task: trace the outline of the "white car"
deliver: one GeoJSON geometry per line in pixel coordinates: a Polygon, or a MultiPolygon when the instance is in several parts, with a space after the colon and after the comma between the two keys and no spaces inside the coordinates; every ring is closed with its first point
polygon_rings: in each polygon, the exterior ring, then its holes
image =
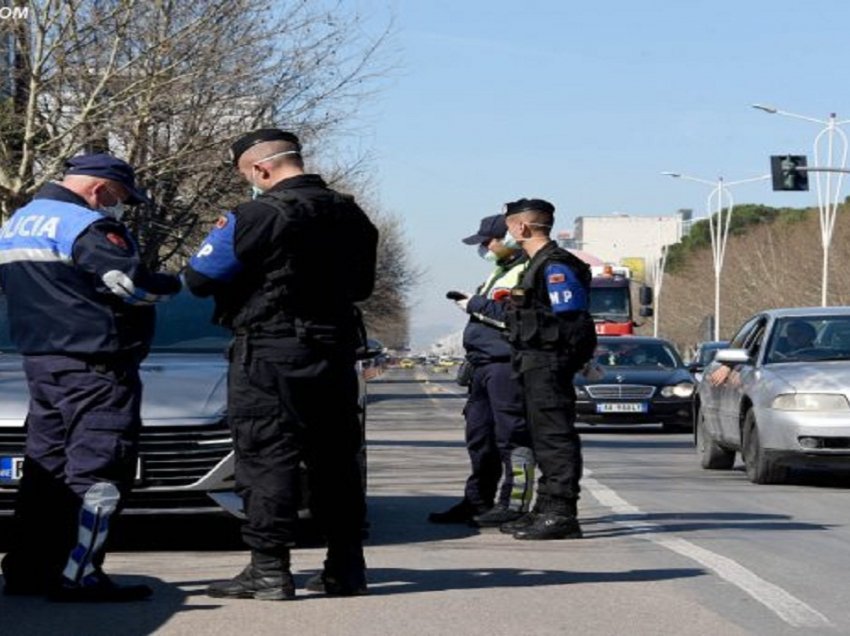
{"type": "MultiPolygon", "coordinates": [[[[140,368],[143,385],[142,426],[135,487],[128,499],[125,514],[237,512],[241,502],[232,491],[235,485],[231,435],[226,420],[226,386],[227,364],[224,353],[230,339],[229,332],[210,323],[211,302],[197,299],[184,292],[157,308],[157,330],[151,353],[140,368]]],[[[29,397],[20,359],[9,342],[4,296],[0,296],[0,515],[11,515],[24,452],[25,432],[24,422],[28,407],[29,397]]],[[[362,422],[365,427],[365,384],[360,373],[362,422]]],[[[382,350],[366,350],[363,357],[373,357],[382,350]]],[[[365,477],[365,440],[361,458],[365,477]]]]}
{"type": "Polygon", "coordinates": [[[753,316],[740,329],[727,348],[719,351],[697,387],[695,443],[702,467],[708,469],[731,469],[737,452],[742,454],[748,478],[755,483],[783,482],[791,466],[805,466],[829,469],[850,469],[850,307],[770,309],[753,316]],[[731,373],[721,385],[713,386],[709,376],[721,365],[731,366],[731,373]]]}

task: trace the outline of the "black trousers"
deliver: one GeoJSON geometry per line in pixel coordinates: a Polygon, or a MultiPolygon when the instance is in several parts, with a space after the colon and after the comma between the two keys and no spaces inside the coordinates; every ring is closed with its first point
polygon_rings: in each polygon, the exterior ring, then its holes
{"type": "Polygon", "coordinates": [[[576,369],[570,361],[554,353],[531,351],[515,352],[514,367],[518,373],[525,398],[527,419],[531,433],[533,449],[540,473],[538,480],[538,505],[541,512],[556,512],[562,514],[573,514],[580,490],[579,484],[583,465],[580,438],[575,429],[575,394],[573,379],[576,369]]]}
{"type": "Polygon", "coordinates": [[[234,441],[237,494],[242,496],[247,519],[242,531],[243,539],[252,550],[279,555],[294,543],[298,509],[301,499],[301,462],[306,465],[311,509],[328,542],[328,561],[342,568],[363,568],[362,531],[365,515],[365,501],[359,461],[362,439],[358,409],[358,385],[353,354],[339,353],[329,346],[287,337],[265,342],[238,336],[231,347],[228,392],[228,418],[234,441]]]}
{"type": "Polygon", "coordinates": [[[470,458],[471,472],[465,487],[465,498],[477,506],[490,506],[495,502],[507,506],[510,502],[511,493],[514,485],[512,451],[518,447],[530,447],[531,443],[526,422],[521,388],[512,375],[511,362],[505,361],[475,366],[473,373],[468,400],[464,410],[466,425],[465,433],[467,450],[470,458]],[[500,478],[502,483],[499,489],[500,478]]]}

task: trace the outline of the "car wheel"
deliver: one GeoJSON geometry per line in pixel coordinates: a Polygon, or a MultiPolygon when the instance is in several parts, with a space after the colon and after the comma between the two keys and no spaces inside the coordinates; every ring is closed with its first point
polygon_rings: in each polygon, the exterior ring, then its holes
{"type": "Polygon", "coordinates": [[[706,428],[704,413],[701,408],[698,412],[695,434],[696,449],[700,460],[701,467],[705,469],[716,470],[727,470],[733,467],[735,459],[735,451],[728,450],[720,446],[711,438],[709,433],[706,428]]]}
{"type": "Polygon", "coordinates": [[[765,484],[778,483],[784,480],[785,471],[768,458],[760,442],[758,427],[753,410],[751,408],[745,416],[742,445],[742,455],[744,460],[747,475],[750,481],[757,484],[765,484]]]}

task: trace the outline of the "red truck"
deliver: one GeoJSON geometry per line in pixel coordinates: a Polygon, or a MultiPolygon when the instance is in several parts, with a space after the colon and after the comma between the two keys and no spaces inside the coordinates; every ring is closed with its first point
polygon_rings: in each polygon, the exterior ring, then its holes
{"type": "MultiPolygon", "coordinates": [[[[630,335],[634,333],[635,323],[632,316],[631,283],[631,273],[629,268],[607,264],[598,266],[590,266],[593,276],[591,284],[590,311],[596,324],[597,335],[630,335]]],[[[644,285],[640,290],[640,316],[645,317],[652,316],[652,288],[644,285]]]]}

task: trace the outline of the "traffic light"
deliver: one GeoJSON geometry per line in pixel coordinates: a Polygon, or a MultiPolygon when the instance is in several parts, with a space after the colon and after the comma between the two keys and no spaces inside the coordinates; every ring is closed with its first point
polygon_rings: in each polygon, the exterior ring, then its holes
{"type": "Polygon", "coordinates": [[[807,167],[807,159],[805,155],[781,155],[779,156],[771,156],[771,168],[773,188],[774,191],[807,191],[809,188],[807,171],[798,169],[807,167]]]}

